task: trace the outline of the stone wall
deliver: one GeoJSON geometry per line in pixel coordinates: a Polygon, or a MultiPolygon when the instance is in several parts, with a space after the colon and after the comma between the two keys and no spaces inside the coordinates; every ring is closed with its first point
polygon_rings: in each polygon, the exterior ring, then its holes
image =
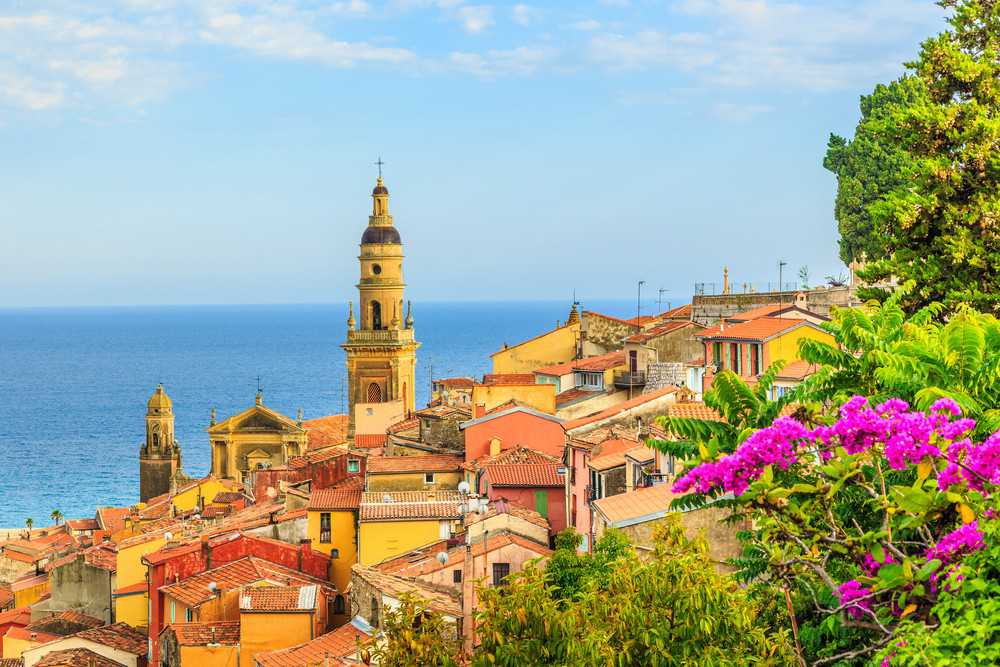
{"type": "Polygon", "coordinates": [[[646,383],[643,393],[650,393],[671,385],[676,386],[681,386],[686,384],[687,372],[687,368],[685,364],[680,362],[661,362],[648,364],[646,383]]]}
{"type": "Polygon", "coordinates": [[[622,349],[624,338],[638,332],[640,328],[620,320],[608,318],[585,310],[583,316],[581,334],[584,357],[622,349]]]}
{"type": "Polygon", "coordinates": [[[459,428],[459,424],[465,420],[442,418],[435,418],[421,417],[420,437],[422,442],[436,447],[460,451],[464,451],[464,434],[459,428]]]}
{"type": "MultiPolygon", "coordinates": [[[[727,559],[740,555],[741,545],[737,537],[737,532],[748,527],[743,524],[728,525],[723,521],[727,515],[725,510],[714,508],[706,508],[678,514],[686,536],[690,539],[702,537],[708,541],[710,557],[720,571],[731,572],[733,568],[725,563],[727,559]]],[[[672,520],[675,515],[669,515],[665,517],[626,527],[620,529],[635,546],[653,548],[653,535],[656,528],[672,520]]]]}
{"type": "Polygon", "coordinates": [[[88,564],[82,555],[71,562],[53,569],[50,573],[51,597],[32,608],[32,620],[67,611],[77,611],[102,620],[106,623],[113,623],[112,593],[114,589],[114,573],[88,564]]]}
{"type": "Polygon", "coordinates": [[[796,305],[821,315],[828,316],[832,306],[845,307],[860,304],[853,289],[849,287],[836,287],[799,291],[742,293],[723,295],[697,295],[693,297],[692,320],[707,326],[713,325],[723,317],[730,317],[740,312],[767,305],[781,303],[796,305]]]}
{"type": "Polygon", "coordinates": [[[644,344],[656,350],[658,362],[680,362],[685,363],[698,358],[704,356],[704,345],[699,339],[695,338],[695,334],[703,329],[699,327],[688,326],[656,337],[644,344]]]}
{"type": "Polygon", "coordinates": [[[2,557],[0,557],[0,584],[7,584],[11,583],[25,574],[35,571],[35,565],[2,557]]]}

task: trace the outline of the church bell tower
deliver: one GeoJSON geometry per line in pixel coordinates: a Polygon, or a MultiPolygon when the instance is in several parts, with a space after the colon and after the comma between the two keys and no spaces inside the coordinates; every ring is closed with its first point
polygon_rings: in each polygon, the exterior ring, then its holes
{"type": "Polygon", "coordinates": [[[160,383],[147,403],[146,428],[146,441],[140,449],[140,502],[146,503],[150,498],[169,492],[173,478],[181,468],[181,456],[180,447],[174,438],[174,418],[171,400],[160,383]]]}
{"type": "Polygon", "coordinates": [[[342,346],[347,356],[349,419],[349,439],[355,435],[358,409],[375,412],[377,404],[396,402],[404,415],[414,411],[416,350],[419,346],[414,337],[413,320],[409,303],[404,304],[403,255],[401,238],[389,212],[389,194],[381,176],[381,161],[379,161],[379,175],[372,193],[372,213],[360,242],[360,274],[357,317],[352,302],[349,306],[347,339],[342,346]]]}

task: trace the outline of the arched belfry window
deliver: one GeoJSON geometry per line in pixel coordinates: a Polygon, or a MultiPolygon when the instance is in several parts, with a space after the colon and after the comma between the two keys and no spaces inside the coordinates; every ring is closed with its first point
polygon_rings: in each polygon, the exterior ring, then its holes
{"type": "Polygon", "coordinates": [[[369,403],[378,403],[382,402],[382,394],[381,387],[377,383],[373,382],[369,384],[367,391],[367,398],[369,403]]]}
{"type": "Polygon", "coordinates": [[[372,330],[378,330],[382,329],[382,322],[381,307],[379,301],[373,301],[371,305],[372,317],[372,330]]]}

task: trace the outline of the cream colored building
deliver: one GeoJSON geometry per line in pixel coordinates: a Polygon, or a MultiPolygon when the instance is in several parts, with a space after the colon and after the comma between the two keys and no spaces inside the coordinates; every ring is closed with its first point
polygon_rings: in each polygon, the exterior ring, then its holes
{"type": "Polygon", "coordinates": [[[211,476],[244,482],[249,471],[287,464],[290,458],[303,454],[307,447],[307,432],[300,420],[296,421],[263,405],[262,394],[258,391],[254,406],[236,415],[217,423],[213,422],[207,430],[212,448],[211,476]]]}

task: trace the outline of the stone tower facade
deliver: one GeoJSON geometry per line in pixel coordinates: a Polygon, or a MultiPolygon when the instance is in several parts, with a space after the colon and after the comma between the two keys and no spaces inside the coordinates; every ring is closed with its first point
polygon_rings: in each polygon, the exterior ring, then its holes
{"type": "Polygon", "coordinates": [[[151,498],[169,492],[171,488],[171,484],[181,467],[181,453],[179,444],[174,440],[174,418],[171,400],[160,383],[147,403],[146,428],[146,440],[140,449],[140,502],[146,502],[151,498]]]}
{"type": "Polygon", "coordinates": [[[356,423],[356,411],[380,403],[400,401],[404,415],[414,411],[416,351],[419,345],[414,336],[413,319],[409,303],[404,301],[403,252],[401,238],[389,212],[389,194],[380,174],[372,194],[373,206],[368,225],[361,238],[359,261],[360,271],[358,311],[356,318],[353,305],[349,305],[347,340],[342,346],[347,356],[349,418],[349,439],[354,437],[356,423]]]}

